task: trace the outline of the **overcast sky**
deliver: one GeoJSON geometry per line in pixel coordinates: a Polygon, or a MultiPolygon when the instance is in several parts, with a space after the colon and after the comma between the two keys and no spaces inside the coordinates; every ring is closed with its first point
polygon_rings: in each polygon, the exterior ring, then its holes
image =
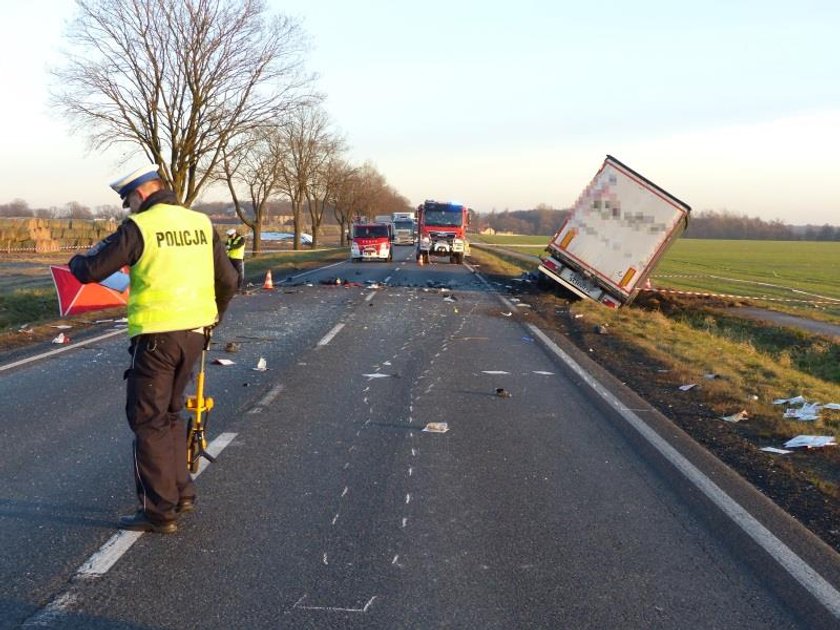
{"type": "MultiPolygon", "coordinates": [[[[596,3],[560,0],[427,0],[411,3],[400,0],[269,0],[270,10],[298,17],[311,40],[310,69],[320,75],[318,88],[327,95],[326,109],[348,140],[354,162],[372,161],[394,187],[416,204],[427,198],[461,201],[481,211],[532,208],[541,202],[560,208],[571,206],[609,153],[698,210],[725,210],[793,223],[840,224],[840,1],[710,0],[689,3],[666,0],[604,0],[596,3]]],[[[89,155],[84,134],[72,135],[66,122],[48,108],[49,65],[59,63],[65,25],[75,11],[73,0],[30,0],[0,4],[0,61],[5,88],[0,119],[4,147],[0,156],[0,204],[21,197],[33,207],[61,206],[72,199],[91,206],[115,202],[106,184],[123,174],[116,155],[89,155]]]]}

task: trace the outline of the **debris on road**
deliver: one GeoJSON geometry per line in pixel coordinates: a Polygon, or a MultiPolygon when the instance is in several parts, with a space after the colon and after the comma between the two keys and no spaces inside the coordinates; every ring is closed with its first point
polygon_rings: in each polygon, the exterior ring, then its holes
{"type": "Polygon", "coordinates": [[[512,312],[502,312],[501,314],[506,317],[510,317],[512,316],[512,312]]]}
{"type": "Polygon", "coordinates": [[[224,348],[225,352],[233,353],[238,352],[241,346],[241,344],[237,342],[227,342],[224,348]]]}
{"type": "Polygon", "coordinates": [[[266,359],[262,357],[260,357],[255,368],[252,368],[252,370],[257,371],[264,371],[268,370],[267,365],[266,359]]]}
{"type": "Polygon", "coordinates": [[[680,390],[685,392],[690,390],[697,386],[697,384],[695,383],[689,383],[691,384],[686,384],[679,386],[680,390]]]}
{"type": "Polygon", "coordinates": [[[63,332],[57,336],[53,339],[51,343],[56,344],[65,344],[70,343],[70,338],[69,336],[65,336],[63,332]]]}
{"type": "Polygon", "coordinates": [[[225,366],[228,366],[235,365],[235,362],[231,360],[227,359],[218,358],[213,361],[213,365],[214,364],[225,366]]]}
{"type": "Polygon", "coordinates": [[[448,424],[445,422],[432,422],[425,425],[423,431],[425,432],[444,433],[448,431],[448,424]]]}
{"type": "Polygon", "coordinates": [[[501,398],[508,398],[512,397],[511,393],[506,390],[503,388],[496,388],[495,393],[495,395],[501,398]]]}

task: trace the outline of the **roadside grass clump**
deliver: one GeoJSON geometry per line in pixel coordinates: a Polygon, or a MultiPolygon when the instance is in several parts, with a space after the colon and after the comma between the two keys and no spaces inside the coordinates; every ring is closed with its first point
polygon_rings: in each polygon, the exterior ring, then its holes
{"type": "MultiPolygon", "coordinates": [[[[825,409],[820,420],[806,424],[783,419],[784,406],[773,405],[772,400],[802,395],[809,401],[840,402],[840,382],[827,380],[822,375],[833,374],[821,360],[815,371],[813,361],[803,363],[790,354],[792,366],[785,366],[779,359],[784,349],[778,345],[785,336],[750,337],[745,329],[738,327],[738,335],[721,334],[720,321],[711,329],[703,316],[672,319],[664,314],[632,307],[612,310],[588,301],[580,301],[572,305],[572,312],[582,315],[587,325],[606,325],[612,335],[637,348],[668,369],[675,382],[675,389],[681,384],[694,383],[703,390],[714,413],[723,416],[744,409],[750,414],[752,430],[769,438],[787,438],[797,432],[828,431],[840,438],[840,414],[825,409]],[[768,339],[775,339],[775,344],[769,344],[768,339]],[[716,375],[711,381],[707,375],[716,375]]],[[[820,357],[833,356],[837,348],[826,350],[820,345],[820,357]]]]}
{"type": "Polygon", "coordinates": [[[682,310],[674,317],[696,330],[712,331],[715,336],[747,344],[771,358],[782,367],[791,368],[830,383],[840,383],[840,345],[828,339],[795,329],[781,327],[701,309],[682,310]]]}
{"type": "Polygon", "coordinates": [[[507,256],[502,252],[495,251],[491,253],[477,248],[472,248],[467,262],[480,264],[482,273],[515,277],[520,275],[524,272],[529,272],[534,270],[534,265],[517,258],[511,256],[507,256]]]}
{"type": "Polygon", "coordinates": [[[0,330],[20,327],[26,324],[36,324],[48,319],[55,319],[59,311],[57,297],[53,288],[37,288],[17,290],[5,295],[0,295],[0,330]]]}

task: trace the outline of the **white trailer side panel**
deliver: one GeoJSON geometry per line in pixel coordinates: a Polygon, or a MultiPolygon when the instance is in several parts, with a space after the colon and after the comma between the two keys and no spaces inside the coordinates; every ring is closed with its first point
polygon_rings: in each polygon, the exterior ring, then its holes
{"type": "Polygon", "coordinates": [[[609,156],[592,181],[579,198],[565,224],[548,245],[560,257],[566,257],[586,273],[595,276],[619,294],[629,295],[637,284],[644,279],[667,247],[684,229],[690,208],[609,156]]]}

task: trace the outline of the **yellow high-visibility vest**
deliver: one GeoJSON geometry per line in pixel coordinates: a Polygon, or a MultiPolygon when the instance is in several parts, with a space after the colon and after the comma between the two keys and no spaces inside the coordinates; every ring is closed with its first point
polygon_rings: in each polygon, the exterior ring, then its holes
{"type": "Polygon", "coordinates": [[[227,254],[230,259],[240,260],[244,260],[245,254],[245,241],[244,237],[240,235],[237,235],[232,237],[228,237],[226,241],[226,246],[227,254]]]}
{"type": "Polygon", "coordinates": [[[141,334],[194,329],[214,324],[217,317],[214,284],[213,229],[209,218],[205,215],[177,205],[156,204],[144,212],[129,216],[142,232],[144,245],[143,252],[138,262],[130,268],[131,285],[128,307],[128,332],[131,337],[141,334]]]}

